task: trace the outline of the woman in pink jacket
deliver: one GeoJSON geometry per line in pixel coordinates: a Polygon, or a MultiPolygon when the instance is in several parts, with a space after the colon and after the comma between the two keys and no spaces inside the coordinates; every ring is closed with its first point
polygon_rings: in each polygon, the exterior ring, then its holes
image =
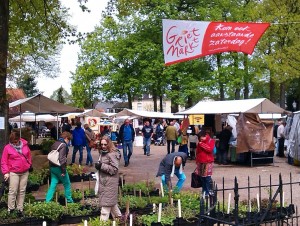
{"type": "Polygon", "coordinates": [[[11,212],[16,209],[17,213],[22,215],[26,189],[29,172],[30,167],[32,163],[30,150],[27,141],[21,138],[20,137],[19,133],[15,132],[11,132],[9,139],[9,143],[5,146],[2,154],[1,163],[1,170],[5,181],[9,181],[8,204],[8,211],[11,212]]]}
{"type": "Polygon", "coordinates": [[[213,151],[215,143],[214,139],[211,138],[208,133],[207,133],[203,130],[198,134],[199,140],[199,142],[197,146],[196,155],[196,160],[198,175],[200,175],[202,180],[202,186],[203,190],[202,192],[204,196],[212,195],[211,190],[211,182],[212,184],[211,175],[212,177],[214,158],[213,151]]]}

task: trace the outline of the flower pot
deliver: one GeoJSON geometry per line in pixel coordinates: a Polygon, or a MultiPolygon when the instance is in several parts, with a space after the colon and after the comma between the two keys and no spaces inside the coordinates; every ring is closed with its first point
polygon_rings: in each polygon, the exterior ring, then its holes
{"type": "Polygon", "coordinates": [[[81,175],[74,175],[70,176],[70,181],[73,182],[81,182],[81,175]]]}
{"type": "MultiPolygon", "coordinates": [[[[79,216],[77,216],[63,215],[60,221],[59,220],[59,224],[76,224],[80,223],[85,220],[89,220],[89,218],[95,217],[91,215],[79,216]]],[[[100,214],[96,215],[99,216],[99,215],[100,214]]]]}

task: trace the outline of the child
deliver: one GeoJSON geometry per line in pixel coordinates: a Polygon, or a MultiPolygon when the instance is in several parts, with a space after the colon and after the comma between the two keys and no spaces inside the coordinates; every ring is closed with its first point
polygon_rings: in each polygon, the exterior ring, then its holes
{"type": "Polygon", "coordinates": [[[192,132],[189,137],[189,145],[190,151],[189,155],[190,159],[194,160],[196,156],[196,150],[198,142],[198,136],[194,133],[196,132],[192,132]]]}

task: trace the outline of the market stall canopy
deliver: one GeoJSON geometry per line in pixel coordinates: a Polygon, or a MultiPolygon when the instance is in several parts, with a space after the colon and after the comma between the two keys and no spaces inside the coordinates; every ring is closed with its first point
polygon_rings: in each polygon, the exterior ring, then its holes
{"type": "Polygon", "coordinates": [[[282,108],[278,106],[269,100],[265,98],[259,98],[257,99],[232,100],[222,101],[201,101],[192,107],[186,110],[174,114],[177,115],[182,115],[205,114],[220,114],[241,113],[255,113],[259,114],[264,113],[290,113],[282,108]]]}
{"type": "Polygon", "coordinates": [[[135,117],[155,118],[182,118],[182,116],[176,115],[175,115],[172,113],[161,112],[143,111],[133,110],[129,109],[125,109],[114,115],[114,117],[126,116],[135,117]]]}
{"type": "Polygon", "coordinates": [[[113,114],[97,111],[99,110],[93,109],[86,109],[84,112],[76,116],[79,117],[87,116],[96,117],[109,117],[113,114]]]}
{"type": "Polygon", "coordinates": [[[60,118],[57,117],[49,114],[37,115],[33,114],[35,113],[30,114],[24,113],[24,114],[17,116],[14,117],[9,119],[9,122],[40,122],[42,121],[47,122],[51,122],[60,121],[60,118]]]}
{"type": "Polygon", "coordinates": [[[83,111],[79,109],[74,107],[65,105],[61,103],[51,99],[40,94],[36,94],[38,95],[31,97],[18,100],[11,103],[9,103],[9,108],[15,107],[19,107],[19,113],[23,113],[27,111],[32,112],[37,114],[50,113],[58,113],[77,112],[81,112],[83,111]]]}

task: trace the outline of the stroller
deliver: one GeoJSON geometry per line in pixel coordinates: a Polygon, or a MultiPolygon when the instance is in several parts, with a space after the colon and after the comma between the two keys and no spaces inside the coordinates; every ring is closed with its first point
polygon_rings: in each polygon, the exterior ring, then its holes
{"type": "Polygon", "coordinates": [[[166,144],[165,135],[163,131],[160,132],[156,134],[156,139],[154,143],[154,145],[163,146],[166,144]]]}

